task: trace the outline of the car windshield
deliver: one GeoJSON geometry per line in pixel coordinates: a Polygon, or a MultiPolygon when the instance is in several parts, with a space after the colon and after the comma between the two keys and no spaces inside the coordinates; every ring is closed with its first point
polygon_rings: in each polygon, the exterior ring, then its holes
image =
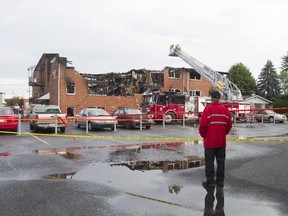
{"type": "Polygon", "coordinates": [[[12,109],[4,108],[0,108],[0,115],[13,115],[12,111],[10,110],[12,109]]]}
{"type": "Polygon", "coordinates": [[[94,110],[90,109],[92,110],[88,110],[89,115],[92,116],[109,116],[109,114],[103,109],[92,109],[94,110]]]}
{"type": "Polygon", "coordinates": [[[266,112],[268,115],[272,115],[276,114],[274,111],[270,110],[266,110],[266,112]]]}
{"type": "Polygon", "coordinates": [[[59,114],[60,112],[60,110],[59,109],[55,107],[56,108],[51,107],[47,107],[43,106],[45,107],[37,107],[35,111],[35,113],[48,113],[59,114]]]}
{"type": "Polygon", "coordinates": [[[140,110],[136,109],[127,109],[126,113],[129,114],[142,114],[142,112],[140,110]]]}
{"type": "Polygon", "coordinates": [[[15,108],[13,108],[14,115],[15,113],[16,115],[19,114],[19,110],[15,108]]]}

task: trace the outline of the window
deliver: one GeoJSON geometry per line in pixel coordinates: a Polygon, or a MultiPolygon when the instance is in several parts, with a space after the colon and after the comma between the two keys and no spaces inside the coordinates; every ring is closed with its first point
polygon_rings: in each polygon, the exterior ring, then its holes
{"type": "Polygon", "coordinates": [[[177,89],[171,88],[170,87],[169,92],[176,92],[181,93],[181,89],[177,89]]]}
{"type": "Polygon", "coordinates": [[[169,78],[173,78],[180,79],[181,78],[180,75],[180,71],[178,70],[173,69],[169,69],[169,78]]]}
{"type": "Polygon", "coordinates": [[[75,94],[75,83],[68,82],[67,85],[67,94],[75,94]]]}
{"type": "Polygon", "coordinates": [[[200,80],[201,79],[201,75],[194,70],[191,70],[189,73],[190,79],[193,80],[200,80]]]}
{"type": "Polygon", "coordinates": [[[191,90],[190,92],[190,96],[201,96],[201,91],[199,90],[191,90]]]}
{"type": "Polygon", "coordinates": [[[67,115],[68,116],[74,116],[74,107],[67,107],[67,113],[66,111],[67,115]]]}

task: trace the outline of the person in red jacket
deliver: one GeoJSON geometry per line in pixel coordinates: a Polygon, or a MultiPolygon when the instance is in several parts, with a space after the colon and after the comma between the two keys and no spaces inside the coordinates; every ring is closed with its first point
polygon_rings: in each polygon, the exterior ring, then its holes
{"type": "Polygon", "coordinates": [[[205,107],[200,120],[199,133],[204,138],[205,158],[205,170],[206,180],[202,182],[203,188],[210,187],[215,187],[215,184],[219,186],[224,186],[225,165],[226,151],[226,135],[231,131],[232,125],[231,115],[228,109],[219,103],[221,95],[219,91],[213,91],[211,94],[211,104],[205,107]],[[217,163],[216,176],[215,180],[215,174],[214,163],[215,157],[217,163]]]}

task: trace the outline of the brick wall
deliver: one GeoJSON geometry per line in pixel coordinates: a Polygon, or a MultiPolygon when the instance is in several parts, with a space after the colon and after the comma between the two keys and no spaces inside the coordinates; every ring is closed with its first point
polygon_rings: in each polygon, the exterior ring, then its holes
{"type": "MultiPolygon", "coordinates": [[[[67,59],[64,57],[59,57],[59,54],[43,54],[37,65],[34,78],[42,79],[44,86],[33,86],[33,95],[34,99],[39,97],[49,92],[50,96],[49,104],[58,104],[58,74],[59,70],[58,65],[60,68],[60,107],[63,112],[67,112],[67,108],[70,107],[74,109],[73,113],[76,114],[83,108],[90,107],[103,107],[109,112],[111,112],[117,108],[123,106],[127,107],[140,108],[141,94],[137,94],[133,96],[112,96],[94,95],[88,94],[88,84],[84,77],[81,76],[79,72],[74,69],[67,67],[67,59]],[[67,83],[75,83],[75,92],[72,94],[67,94],[67,83]],[[57,60],[53,61],[50,59],[56,58],[57,60]]],[[[161,91],[167,91],[172,88],[181,90],[181,92],[186,92],[189,94],[191,90],[196,90],[201,91],[201,96],[209,96],[209,91],[212,87],[211,83],[205,79],[197,80],[190,80],[189,72],[183,68],[179,69],[182,75],[177,79],[169,78],[168,68],[164,68],[164,85],[161,91]]]]}
{"type": "Polygon", "coordinates": [[[76,114],[82,109],[88,107],[101,107],[105,108],[109,112],[113,111],[118,107],[122,107],[120,106],[126,107],[139,108],[141,100],[141,94],[137,94],[133,96],[113,96],[93,95],[89,95],[88,92],[87,81],[81,76],[79,72],[75,70],[68,69],[63,72],[61,78],[61,110],[66,113],[68,107],[74,107],[74,114],[76,114]],[[75,94],[68,94],[66,86],[67,82],[75,83],[75,94]]]}
{"type": "Polygon", "coordinates": [[[213,87],[213,86],[209,81],[202,77],[201,78],[200,80],[194,80],[190,79],[189,72],[187,72],[184,67],[181,70],[181,77],[177,79],[178,78],[169,78],[169,68],[165,68],[164,71],[164,86],[162,90],[165,91],[169,91],[169,89],[180,89],[182,93],[183,92],[187,92],[188,93],[188,95],[191,90],[197,90],[201,91],[201,95],[199,96],[209,96],[209,92],[213,87]]]}

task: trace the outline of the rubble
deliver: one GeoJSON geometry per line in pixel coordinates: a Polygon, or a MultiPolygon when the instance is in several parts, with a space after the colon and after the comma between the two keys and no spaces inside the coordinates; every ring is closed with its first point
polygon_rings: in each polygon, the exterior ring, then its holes
{"type": "Polygon", "coordinates": [[[138,70],[133,69],[125,73],[114,73],[114,72],[103,74],[96,74],[80,73],[80,75],[86,79],[88,88],[89,94],[105,95],[110,96],[133,96],[136,92],[141,94],[150,89],[155,88],[160,89],[164,84],[164,78],[163,71],[155,70],[138,69],[138,70]]]}

